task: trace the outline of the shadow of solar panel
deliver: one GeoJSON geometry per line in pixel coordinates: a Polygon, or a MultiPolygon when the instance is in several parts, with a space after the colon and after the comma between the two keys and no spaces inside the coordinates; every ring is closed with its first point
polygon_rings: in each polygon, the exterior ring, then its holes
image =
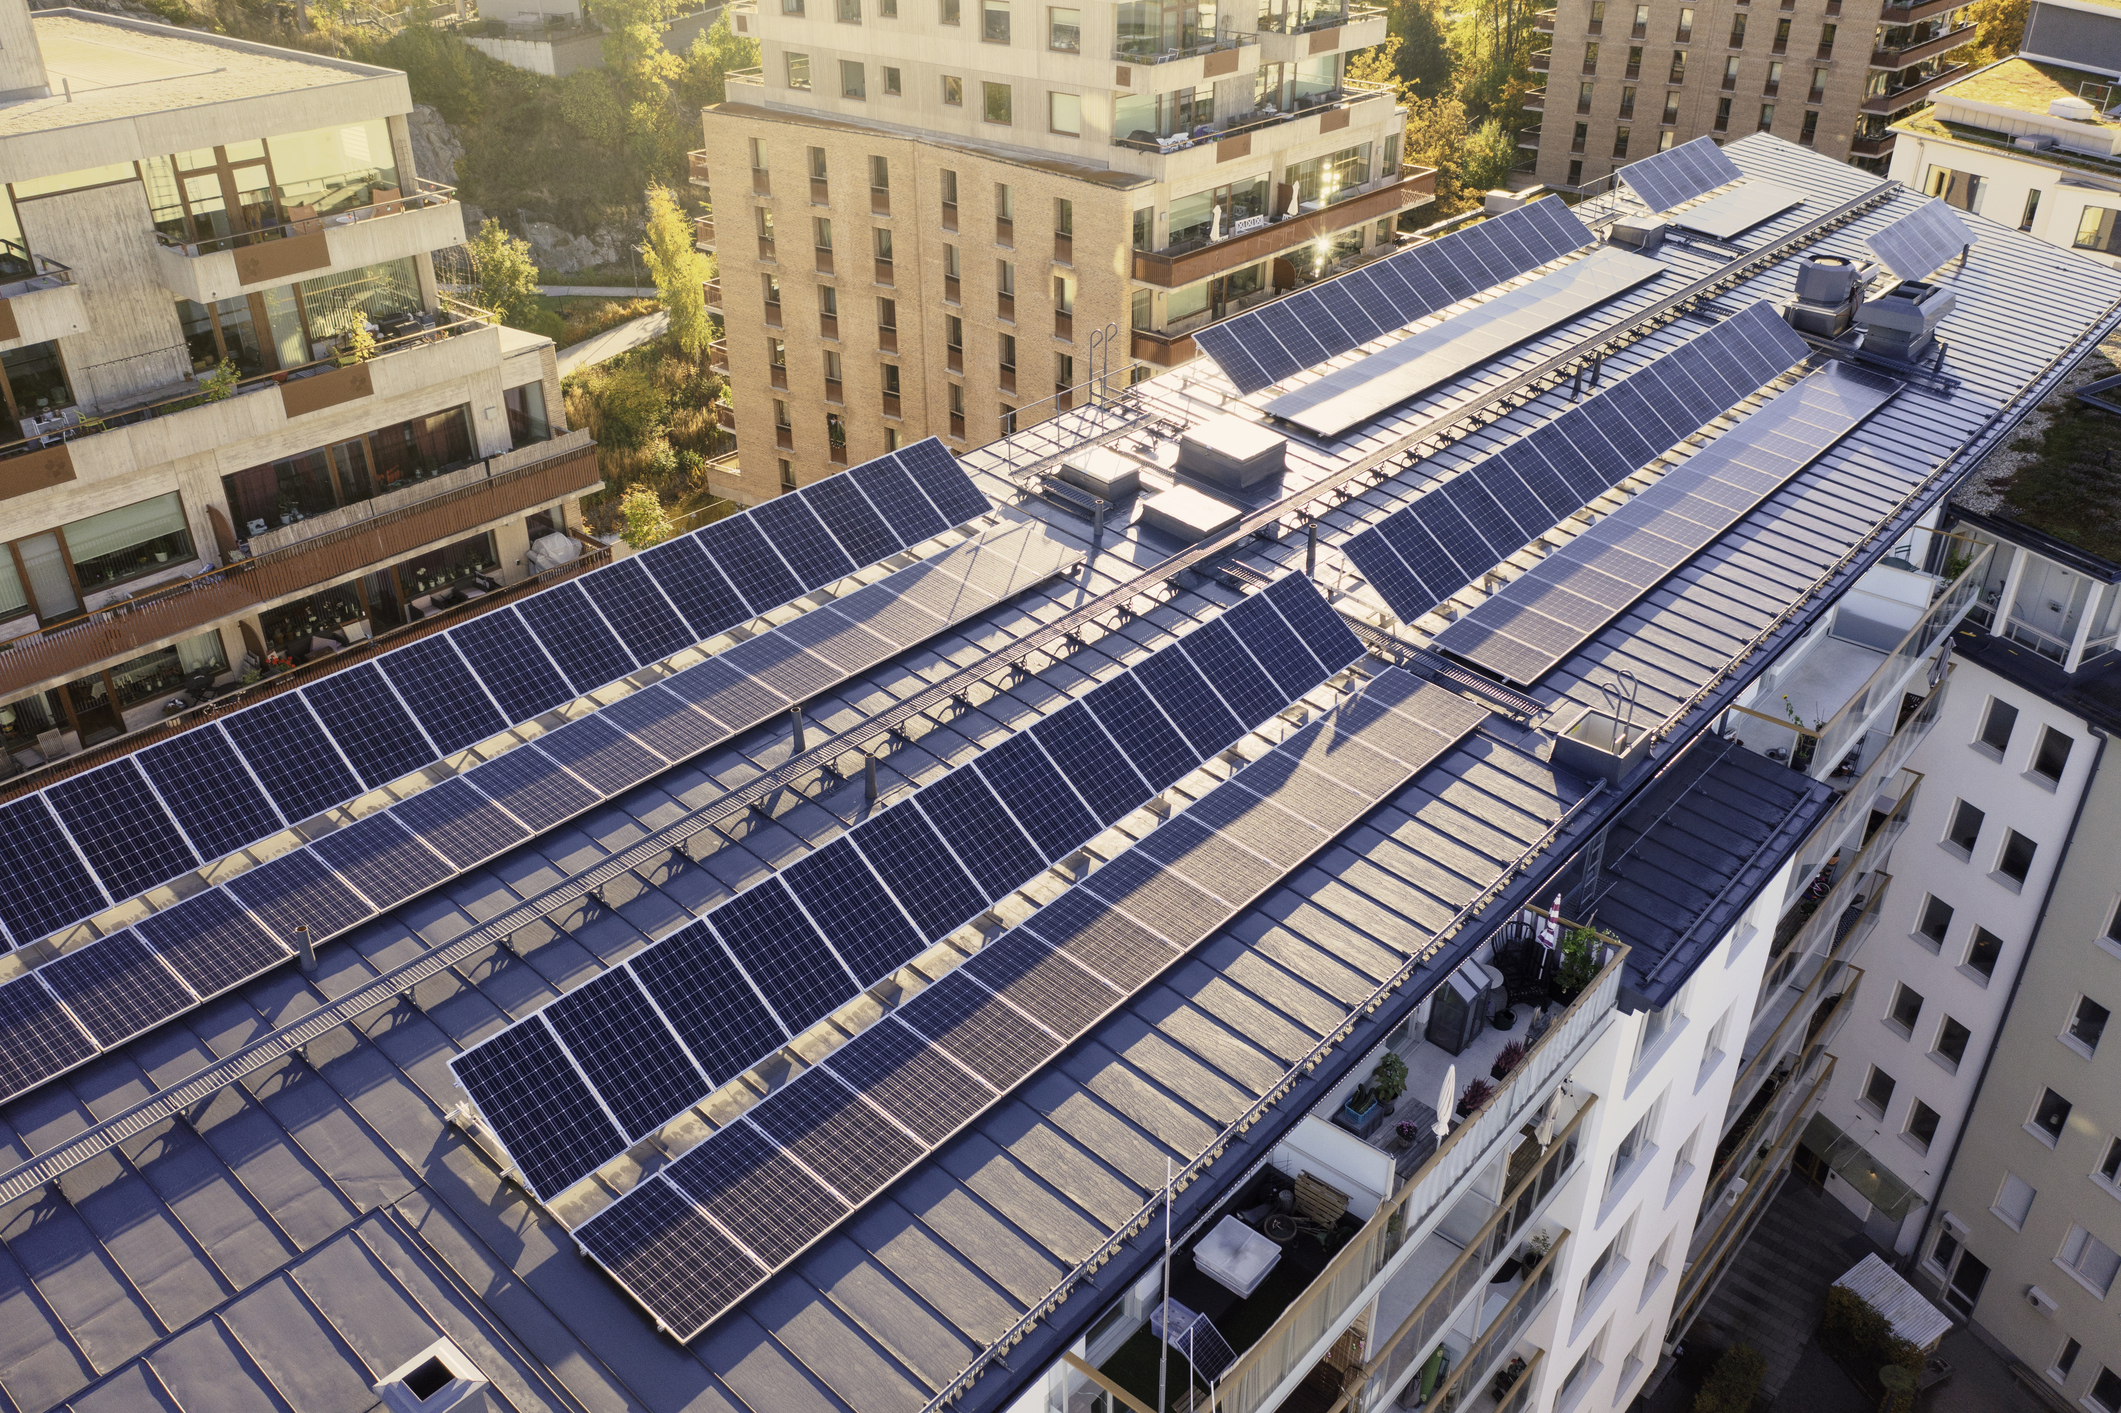
{"type": "Polygon", "coordinates": [[[39,969],[38,974],[101,1047],[108,1049],[193,1005],[196,999],[129,928],[63,955],[39,969]]]}
{"type": "Polygon", "coordinates": [[[852,1202],[864,1201],[922,1155],[922,1148],[912,1136],[888,1120],[827,1071],[814,1069],[795,1079],[748,1111],[751,1120],[808,1168],[826,1180],[840,1195],[852,1202]]]}
{"type": "Polygon", "coordinates": [[[942,617],[922,606],[907,601],[898,594],[898,580],[894,578],[865,588],[835,600],[830,606],[832,612],[899,648],[924,641],[947,626],[942,617]]]}
{"type": "Polygon", "coordinates": [[[579,695],[633,672],[637,664],[596,612],[576,581],[554,586],[520,601],[516,608],[579,695]]]}
{"type": "Polygon", "coordinates": [[[442,755],[450,755],[500,732],[508,725],[455,649],[449,635],[443,634],[409,643],[376,659],[376,665],[395,687],[425,733],[442,755]]]}
{"type": "Polygon", "coordinates": [[[466,869],[496,855],[527,837],[527,832],[471,786],[464,778],[450,778],[395,805],[390,812],[429,846],[444,856],[457,869],[466,869]]]}
{"type": "Polygon", "coordinates": [[[791,1034],[797,1033],[851,999],[858,990],[857,983],[796,906],[779,878],[770,878],[715,910],[709,924],[791,1034]]]}
{"type": "Polygon", "coordinates": [[[1115,859],[1079,885],[1119,908],[1181,949],[1193,947],[1225,921],[1229,910],[1209,895],[1136,852],[1115,859]]]}
{"type": "Polygon", "coordinates": [[[616,968],[553,1001],[542,1013],[630,1141],[638,1140],[704,1096],[712,1086],[685,1053],[625,967],[616,968]]]}
{"type": "Polygon", "coordinates": [[[1904,280],[1921,280],[1951,261],[1976,242],[1972,230],[1957,217],[1943,201],[1931,199],[1866,239],[1867,248],[1904,280]]]}
{"type": "Polygon", "coordinates": [[[570,770],[606,797],[615,796],[661,770],[667,763],[628,736],[600,714],[581,718],[538,738],[538,749],[570,770]]]}
{"type": "Polygon", "coordinates": [[[663,680],[658,684],[696,706],[735,735],[787,708],[789,700],[718,656],[663,680]]]}
{"type": "Polygon", "coordinates": [[[1380,674],[1361,695],[1344,703],[1331,727],[1321,727],[1321,748],[1329,752],[1336,740],[1353,737],[1365,747],[1390,757],[1411,774],[1425,768],[1489,715],[1485,709],[1446,689],[1424,686],[1400,674],[1380,674]]]}
{"type": "Polygon", "coordinates": [[[777,548],[803,588],[814,588],[852,573],[855,565],[832,538],[820,521],[799,495],[778,497],[747,512],[760,532],[777,548]]]}
{"type": "Polygon", "coordinates": [[[552,1034],[541,1024],[512,1026],[454,1058],[450,1065],[532,1190],[548,1200],[627,1146],[552,1034]]]}
{"type": "Polygon", "coordinates": [[[1222,620],[1267,671],[1285,705],[1324,680],[1328,673],[1264,596],[1255,594],[1223,616],[1222,620]]]}
{"type": "Polygon", "coordinates": [[[53,785],[44,792],[53,810],[113,900],[131,896],[197,866],[200,862],[181,836],[171,817],[130,758],[121,760],[53,785]]]}
{"type": "Polygon", "coordinates": [[[162,796],[185,801],[180,827],[201,859],[215,859],[279,830],[283,824],[269,801],[244,768],[232,745],[215,723],[206,723],[139,752],[133,759],[162,796]]]}
{"type": "Polygon", "coordinates": [[[282,815],[292,822],[303,820],[362,792],[362,785],[347,768],[334,745],[319,726],[298,692],[260,702],[222,719],[222,725],[245,762],[263,784],[282,815]]]}
{"type": "Polygon", "coordinates": [[[1007,1090],[1060,1048],[1059,1041],[962,974],[951,974],[904,1005],[895,1014],[901,1020],[945,1050],[997,1090],[1007,1090]]]}
{"type": "Polygon", "coordinates": [[[931,436],[899,450],[895,455],[905,471],[951,525],[960,525],[987,513],[992,505],[939,440],[931,436]]]}
{"type": "Polygon", "coordinates": [[[896,537],[906,545],[915,545],[944,533],[951,525],[900,465],[895,456],[888,455],[830,479],[849,481],[865,495],[883,517],[896,537]]]}
{"type": "Polygon", "coordinates": [[[697,641],[638,560],[628,560],[602,567],[576,581],[635,659],[641,663],[656,662],[697,641]]]}
{"type": "Polygon", "coordinates": [[[822,606],[782,626],[779,635],[824,659],[844,674],[858,672],[892,655],[896,650],[896,645],[850,622],[838,614],[832,606],[822,606]]]}
{"type": "Polygon", "coordinates": [[[865,986],[894,973],[923,948],[923,941],[867,866],[846,835],[782,870],[780,878],[859,981],[865,986]]]}
{"type": "Polygon", "coordinates": [[[300,690],[313,712],[368,787],[375,788],[418,769],[435,759],[441,752],[427,740],[374,663],[363,663],[323,676],[300,690]]]}
{"type": "Polygon", "coordinates": [[[1331,777],[1303,767],[1287,753],[1276,753],[1253,763],[1240,773],[1239,783],[1330,835],[1338,834],[1369,810],[1371,802],[1331,777]]]}
{"type": "Polygon", "coordinates": [[[905,547],[854,482],[842,473],[804,487],[798,494],[856,566],[874,564],[905,547]]]}
{"type": "Polygon", "coordinates": [[[1099,827],[1072,789],[1029,735],[1018,734],[981,754],[971,764],[1049,860],[1060,859],[1080,847],[1099,827]]]}
{"type": "Polygon", "coordinates": [[[95,1056],[96,1046],[33,976],[25,976],[0,988],[0,1033],[8,1037],[8,1045],[0,1050],[0,1098],[11,1097],[95,1056]]]}
{"type": "Polygon", "coordinates": [[[313,940],[319,942],[364,920],[375,911],[340,882],[310,849],[298,849],[231,879],[222,887],[253,913],[280,942],[292,947],[298,926],[309,926],[313,940]]]}
{"type": "Polygon", "coordinates": [[[136,923],[135,930],[151,945],[199,998],[209,998],[286,959],[291,949],[271,936],[223,890],[210,890],[136,923]]]}
{"type": "Polygon", "coordinates": [[[652,1178],[573,1232],[590,1256],[678,1339],[689,1339],[766,1275],[765,1269],[666,1182],[652,1178]]]}
{"type": "Polygon", "coordinates": [[[1196,668],[1181,652],[1159,652],[1139,663],[1133,671],[1134,677],[1172,720],[1198,757],[1205,759],[1230,746],[1245,730],[1196,668]]]}
{"type": "Polygon", "coordinates": [[[1124,999],[1113,987],[1022,929],[1006,934],[966,962],[966,972],[1062,1037],[1072,1040],[1124,999]]]}
{"type": "Polygon", "coordinates": [[[760,635],[732,648],[718,659],[730,668],[755,678],[792,702],[804,701],[838,682],[842,674],[828,662],[807,652],[784,631],[760,635]]]}
{"type": "Polygon", "coordinates": [[[1089,692],[1082,700],[1155,792],[1163,790],[1196,767],[1201,759],[1152,701],[1131,672],[1114,678],[1089,692]]]}
{"type": "Polygon", "coordinates": [[[634,957],[629,965],[692,1055],[709,1070],[709,1080],[717,1085],[727,1082],[781,1046],[788,1037],[704,923],[695,921],[634,957]]]}
{"type": "Polygon", "coordinates": [[[101,910],[109,903],[84,865],[42,796],[31,796],[0,808],[0,916],[17,947],[43,937],[54,930],[101,910]]]}
{"type": "Polygon", "coordinates": [[[826,1064],[839,1078],[932,1148],[993,1102],[995,1091],[897,1020],[888,1017],[830,1056],[826,1064]]]}
{"type": "Polygon", "coordinates": [[[379,909],[387,908],[453,876],[450,866],[414,838],[391,811],[380,811],[344,828],[315,839],[309,848],[379,909]]]}
{"type": "Polygon", "coordinates": [[[1287,871],[1325,845],[1330,837],[1308,822],[1242,789],[1216,789],[1190,808],[1185,816],[1228,837],[1231,841],[1269,859],[1287,871]]]}
{"type": "Polygon", "coordinates": [[[532,746],[526,744],[481,765],[461,777],[533,831],[540,832],[597,803],[601,797],[532,746]]]}
{"type": "Polygon", "coordinates": [[[731,734],[658,684],[651,684],[601,710],[600,717],[643,742],[670,761],[681,761],[726,739],[731,734]]]}
{"type": "Polygon", "coordinates": [[[1108,826],[1141,805],[1153,793],[1141,776],[1106,736],[1081,702],[1073,702],[1040,721],[1030,732],[1087,803],[1100,824],[1108,826]]]}
{"type": "Polygon", "coordinates": [[[848,1212],[846,1205],[750,1124],[739,1121],[720,1129],[664,1171],[664,1177],[710,1213],[727,1230],[741,1233],[758,1254],[773,1265],[781,1265],[848,1212]]]}
{"type": "Polygon", "coordinates": [[[1139,850],[1147,859],[1169,869],[1179,879],[1236,907],[1244,906],[1281,878],[1283,868],[1216,834],[1188,812],[1167,822],[1142,841],[1139,850]]]}
{"type": "Polygon", "coordinates": [[[575,696],[511,606],[478,616],[452,629],[447,634],[510,722],[528,721],[575,696]]]}
{"type": "Polygon", "coordinates": [[[853,830],[850,838],[885,886],[906,910],[925,940],[932,941],[946,935],[986,909],[986,898],[918,811],[900,808],[879,812],[853,830]]]}
{"type": "Polygon", "coordinates": [[[742,515],[718,520],[695,533],[697,541],[717,568],[728,578],[756,616],[798,597],[804,589],[750,517],[742,515]]]}
{"type": "Polygon", "coordinates": [[[1156,934],[1079,887],[1066,892],[1026,921],[1023,928],[1067,954],[1128,995],[1177,959],[1177,952],[1156,934]]]}
{"type": "Polygon", "coordinates": [[[975,770],[955,769],[920,791],[910,803],[919,810],[990,900],[1002,898],[1044,869],[1046,861],[975,770]]]}
{"type": "Polygon", "coordinates": [[[645,550],[635,561],[643,567],[686,621],[694,641],[706,641],[752,618],[752,613],[690,533],[645,550]]]}

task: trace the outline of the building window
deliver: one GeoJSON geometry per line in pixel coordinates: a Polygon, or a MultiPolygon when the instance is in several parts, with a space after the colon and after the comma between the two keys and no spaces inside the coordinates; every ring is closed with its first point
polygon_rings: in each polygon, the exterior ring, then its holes
{"type": "Polygon", "coordinates": [[[1631,37],[1645,37],[1648,29],[1649,9],[1648,4],[1638,4],[1635,9],[1635,14],[1631,31],[1631,37]]]}
{"type": "Polygon", "coordinates": [[[2109,918],[2105,933],[2105,941],[2121,947],[2121,903],[2117,903],[2109,918]]]}
{"type": "Polygon", "coordinates": [[[1999,859],[1997,871],[2005,877],[2020,885],[2025,882],[2037,852],[2038,844],[2014,830],[2009,830],[1999,859]]]}
{"type": "Polygon", "coordinates": [[[1978,741],[2000,757],[2007,751],[2018,714],[2017,709],[2010,704],[1992,697],[1988,703],[1978,741]]]}
{"type": "Polygon", "coordinates": [[[1812,145],[1816,139],[1819,115],[1816,110],[1807,110],[1804,115],[1798,141],[1804,145],[1812,145]]]}
{"type": "Polygon", "coordinates": [[[2073,747],[2073,738],[2050,727],[2045,727],[2032,764],[2032,773],[2052,783],[2058,784],[2073,747]]]}
{"type": "Polygon", "coordinates": [[[1596,74],[1599,57],[1600,46],[1598,42],[1586,42],[1581,72],[1586,75],[1596,74]]]}
{"type": "Polygon", "coordinates": [[[778,459],[779,483],[781,491],[794,491],[798,488],[791,462],[787,458],[778,459]]]}
{"type": "Polygon", "coordinates": [[[939,0],[939,22],[944,25],[956,26],[961,24],[961,0],[939,0]]]}
{"type": "Polygon", "coordinates": [[[1670,61],[1667,82],[1673,84],[1682,84],[1685,79],[1687,50],[1675,50],[1670,61]]]}
{"type": "Polygon", "coordinates": [[[1074,358],[1070,355],[1057,355],[1056,360],[1056,396],[1065,394],[1074,387],[1074,358]]]}
{"type": "Polygon", "coordinates": [[[1888,1111],[1896,1086],[1896,1080],[1875,1064],[1871,1069],[1862,1097],[1864,1103],[1881,1117],[1888,1111]]]}
{"type": "Polygon", "coordinates": [[[1888,1021],[1906,1035],[1911,1035],[1920,1015],[1925,1000],[1920,994],[1902,982],[1896,989],[1889,1013],[1888,1021]]]}
{"type": "Polygon", "coordinates": [[[982,41],[1007,45],[1011,40],[1010,5],[1008,0],[983,0],[982,19],[982,41]]]}
{"type": "Polygon", "coordinates": [[[513,449],[550,439],[551,434],[542,384],[535,382],[504,390],[503,401],[507,414],[513,449]]]}
{"type": "Polygon", "coordinates": [[[2049,1375],[2059,1382],[2067,1382],[2081,1349],[2079,1342],[2073,1338],[2067,1338],[2062,1348],[2048,1370],[2049,1375]]]}
{"type": "Polygon", "coordinates": [[[2019,226],[2020,231],[2031,231],[2037,214],[2041,195],[2040,189],[2034,188],[2028,194],[2019,226]]]}
{"type": "Polygon", "coordinates": [[[842,84],[842,94],[845,99],[866,100],[866,73],[864,64],[857,62],[841,60],[840,65],[842,84]]]}
{"type": "Polygon", "coordinates": [[[1075,302],[1077,283],[1073,277],[1055,274],[1053,284],[1053,295],[1056,314],[1072,315],[1075,302]]]}
{"type": "Polygon", "coordinates": [[[1689,7],[1680,9],[1678,24],[1675,33],[1675,42],[1682,43],[1690,42],[1694,19],[1694,9],[1689,7]]]}
{"type": "Polygon", "coordinates": [[[893,66],[883,66],[882,71],[882,89],[886,96],[902,96],[902,83],[901,70],[893,66]]]}
{"type": "Polygon", "coordinates": [[[1623,86],[1621,93],[1621,99],[1618,111],[1618,116],[1623,119],[1633,118],[1638,90],[1635,86],[1623,86]]]}
{"type": "Polygon", "coordinates": [[[1733,20],[1728,43],[1728,48],[1742,48],[1745,41],[1748,16],[1742,13],[1735,16],[1733,20]]]}
{"type": "Polygon", "coordinates": [[[1934,1141],[1940,1122],[1940,1116],[1924,1102],[1917,1100],[1912,1105],[1906,1129],[1907,1136],[1926,1153],[1934,1141]]]}
{"type": "Polygon", "coordinates": [[[1579,85],[1579,92],[1576,110],[1577,114],[1589,114],[1591,108],[1596,86],[1594,82],[1584,82],[1579,85]]]}
{"type": "Polygon", "coordinates": [[[2056,1258],[2056,1263],[2075,1276],[2102,1299],[2109,1293],[2117,1272],[2121,1272],[2121,1256],[2081,1225],[2073,1224],[2056,1258]]]}
{"type": "Polygon", "coordinates": [[[2105,1413],[2121,1413],[2121,1375],[2116,1375],[2112,1369],[2102,1368],[2088,1395],[2089,1400],[2105,1413]]]}
{"type": "Polygon", "coordinates": [[[1010,85],[983,82],[983,118],[986,122],[1005,126],[1013,124],[1013,92],[1010,85]]]}
{"type": "Polygon", "coordinates": [[[2002,939],[1983,927],[1976,927],[1966,960],[1965,966],[1978,975],[1984,983],[1992,977],[2003,946],[2002,939]]]}
{"type": "Polygon", "coordinates": [[[1648,1142],[1648,1136],[1658,1112],[1657,1106],[1653,1105],[1651,1110],[1642,1117],[1622,1139],[1612,1158],[1604,1194],[1609,1198],[1636,1163],[1648,1142]]]}
{"type": "Polygon", "coordinates": [[[816,146],[806,148],[806,156],[809,177],[814,181],[825,182],[828,177],[827,155],[824,148],[816,146]]]}
{"type": "Polygon", "coordinates": [[[1954,1073],[1963,1061],[1965,1049],[1970,1039],[1970,1030],[1955,1019],[1947,1016],[1941,1024],[1933,1054],[1945,1062],[1954,1073]]]}
{"type": "Polygon", "coordinates": [[[869,159],[870,185],[874,191],[888,191],[890,187],[889,166],[887,158],[879,155],[872,155],[869,159]]]}
{"type": "Polygon", "coordinates": [[[1931,894],[1926,897],[1917,927],[1917,935],[1940,949],[1945,939],[1954,915],[1953,907],[1931,894]]]}
{"type": "Polygon", "coordinates": [[[1806,102],[1811,103],[1820,103],[1824,102],[1826,85],[1830,70],[1823,68],[1814,68],[1811,85],[1806,102]]]}
{"type": "Polygon", "coordinates": [[[1582,185],[1583,165],[1581,159],[1572,159],[1569,164],[1566,184],[1573,189],[1582,185]]]}
{"type": "Polygon", "coordinates": [[[2006,1172],[1990,1211],[2013,1230],[2022,1230],[2037,1194],[2037,1190],[2013,1172],[2006,1172]]]}
{"type": "Polygon", "coordinates": [[[762,172],[767,170],[766,151],[761,141],[757,138],[748,139],[750,163],[752,170],[762,172]]]}
{"type": "Polygon", "coordinates": [[[811,89],[810,66],[810,58],[806,53],[786,52],[784,56],[786,84],[789,89],[806,90],[811,89]]]}
{"type": "Polygon", "coordinates": [[[2028,1128],[2052,1147],[2057,1143],[2069,1120],[2073,1108],[2072,1103],[2051,1089],[2043,1089],[2041,1097],[2033,1112],[2028,1128]]]}
{"type": "Polygon", "coordinates": [[[2117,235],[2116,223],[2121,211],[2108,208],[2087,207],[2082,213],[2074,241],[2075,247],[2107,254],[2121,254],[2121,235],[2117,235]]]}
{"type": "Polygon", "coordinates": [[[1081,129],[1081,99],[1079,95],[1054,92],[1049,92],[1049,130],[1058,135],[1079,136],[1081,129]]]}
{"type": "Polygon", "coordinates": [[[893,262],[894,254],[893,233],[889,228],[877,227],[873,229],[874,257],[878,262],[888,264],[893,262]]]}
{"type": "Polygon", "coordinates": [[[2121,1138],[2110,1139],[2096,1174],[2110,1186],[2121,1184],[2121,1138]]]}
{"type": "Polygon", "coordinates": [[[1779,95],[1779,86],[1784,70],[1784,61],[1777,60],[1770,63],[1766,81],[1762,91],[1765,98],[1779,95]]]}
{"type": "Polygon", "coordinates": [[[1572,139],[1572,152],[1582,152],[1586,150],[1588,133],[1588,125],[1580,122],[1575,124],[1572,139]]]}
{"type": "Polygon", "coordinates": [[[878,11],[880,17],[894,19],[898,17],[897,0],[879,0],[878,11]]]}
{"type": "Polygon", "coordinates": [[[1986,813],[1961,798],[1955,806],[1945,840],[1964,856],[1970,856],[1975,848],[1986,813]]]}
{"type": "Polygon", "coordinates": [[[1644,46],[1631,46],[1628,51],[1626,65],[1624,71],[1624,77],[1632,79],[1641,77],[1644,57],[1644,46]]]}
{"type": "Polygon", "coordinates": [[[1015,293],[1014,284],[1014,264],[1008,261],[997,261],[997,292],[1004,297],[1013,297],[1015,293]]]}
{"type": "MultiPolygon", "coordinates": [[[[197,556],[178,492],[170,493],[66,524],[61,532],[79,593],[86,594],[191,561],[197,556]]],[[[324,453],[309,454],[321,463],[324,453]]]]}
{"type": "Polygon", "coordinates": [[[1049,48],[1058,51],[1071,53],[1080,52],[1080,40],[1081,10],[1076,8],[1049,8],[1049,48]]]}
{"type": "Polygon", "coordinates": [[[837,19],[844,23],[859,23],[861,19],[861,0],[837,0],[837,19]]]}
{"type": "Polygon", "coordinates": [[[1616,129],[1615,137],[1612,154],[1616,159],[1626,157],[1630,139],[1630,127],[1622,126],[1616,129]]]}
{"type": "Polygon", "coordinates": [[[1667,126],[1677,124],[1680,94],[1678,90],[1672,90],[1667,93],[1662,114],[1660,120],[1662,124],[1667,126]]]}
{"type": "Polygon", "coordinates": [[[963,86],[961,77],[945,75],[941,77],[942,101],[945,106],[963,106],[963,86]]]}
{"type": "Polygon", "coordinates": [[[830,251],[833,247],[833,236],[831,218],[818,217],[813,219],[815,248],[820,251],[830,251]]]}
{"type": "Polygon", "coordinates": [[[2088,1059],[2095,1053],[2111,1013],[2108,1008],[2086,996],[2080,996],[2064,1033],[2065,1039],[2074,1043],[2088,1059]]]}
{"type": "Polygon", "coordinates": [[[1771,131],[1774,124],[1776,113],[1776,105],[1772,103],[1763,103],[1760,109],[1757,130],[1762,132],[1771,131]]]}
{"type": "Polygon", "coordinates": [[[1946,204],[1973,214],[1980,214],[1980,209],[1987,185],[1987,178],[1938,166],[1931,166],[1924,188],[1927,194],[1942,199],[1946,204]]]}
{"type": "Polygon", "coordinates": [[[775,399],[773,403],[776,428],[792,428],[789,405],[785,400],[775,399]]]}

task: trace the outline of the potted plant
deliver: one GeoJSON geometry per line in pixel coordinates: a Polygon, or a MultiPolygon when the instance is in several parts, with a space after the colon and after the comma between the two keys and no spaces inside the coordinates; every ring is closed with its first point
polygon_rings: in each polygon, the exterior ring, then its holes
{"type": "Polygon", "coordinates": [[[1400,1141],[1403,1148],[1412,1145],[1416,1140],[1420,1131],[1420,1126],[1410,1120],[1402,1120],[1395,1125],[1395,1132],[1400,1141]]]}
{"type": "Polygon", "coordinates": [[[1588,927],[1571,928],[1561,941],[1559,967],[1552,983],[1554,999],[1565,1005],[1571,1003],[1597,973],[1603,938],[1588,927]]]}
{"type": "Polygon", "coordinates": [[[1486,1080],[1476,1078],[1469,1082],[1456,1106],[1456,1112],[1461,1118],[1469,1116],[1487,1102],[1494,1095],[1494,1087],[1486,1080]]]}
{"type": "Polygon", "coordinates": [[[1405,1092],[1408,1080],[1408,1068],[1402,1056],[1388,1050],[1380,1060],[1371,1077],[1371,1087],[1387,1113],[1393,1112],[1401,1095],[1405,1092]]]}
{"type": "Polygon", "coordinates": [[[1501,1081],[1524,1059],[1527,1052],[1523,1044],[1512,1040],[1501,1049],[1491,1067],[1491,1077],[1497,1081],[1501,1081]]]}
{"type": "Polygon", "coordinates": [[[1518,1257],[1522,1267],[1528,1270],[1537,1266],[1544,1258],[1551,1245],[1552,1238],[1544,1229],[1533,1232],[1528,1238],[1518,1257]]]}
{"type": "Polygon", "coordinates": [[[1337,1122],[1360,1137],[1367,1137],[1382,1119],[1384,1112],[1374,1091],[1367,1086],[1359,1085],[1347,1098],[1335,1117],[1337,1122]]]}

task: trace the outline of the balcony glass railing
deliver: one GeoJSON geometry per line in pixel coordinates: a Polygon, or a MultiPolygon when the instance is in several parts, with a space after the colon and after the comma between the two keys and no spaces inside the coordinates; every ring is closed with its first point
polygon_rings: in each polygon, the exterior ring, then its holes
{"type": "Polygon", "coordinates": [[[407,211],[450,204],[455,198],[455,188],[415,177],[414,190],[407,195],[394,189],[370,189],[371,200],[366,204],[323,211],[295,208],[295,218],[277,225],[201,240],[187,240],[158,229],[155,233],[158,245],[191,258],[349,226],[358,222],[401,214],[407,211]]]}
{"type": "Polygon", "coordinates": [[[1113,144],[1128,149],[1169,154],[1207,143],[1224,141],[1239,134],[1255,131],[1330,109],[1349,107],[1369,100],[1387,97],[1393,90],[1387,85],[1345,78],[1339,87],[1296,97],[1284,111],[1271,108],[1248,111],[1208,123],[1197,124],[1186,131],[1166,137],[1114,137],[1113,144]]]}
{"type": "MultiPolygon", "coordinates": [[[[1540,1311],[1551,1293],[1560,1255],[1571,1235],[1566,1229],[1555,1238],[1534,1269],[1461,1358],[1427,1405],[1438,1413],[1455,1413],[1468,1396],[1481,1392],[1530,1320],[1540,1311]]],[[[1521,1373],[1512,1388],[1524,1381],[1521,1373]]]]}
{"type": "Polygon", "coordinates": [[[15,299],[40,290],[73,283],[73,273],[69,267],[30,252],[27,248],[12,240],[0,238],[0,299],[15,299]]]}

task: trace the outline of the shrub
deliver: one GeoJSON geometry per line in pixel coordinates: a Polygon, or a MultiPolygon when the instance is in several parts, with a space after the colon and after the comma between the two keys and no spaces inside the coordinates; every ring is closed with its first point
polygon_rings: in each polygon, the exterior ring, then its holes
{"type": "Polygon", "coordinates": [[[1885,1364],[1896,1364],[1919,1376],[1924,1364],[1923,1354],[1912,1344],[1894,1334],[1886,1317],[1848,1288],[1837,1285],[1830,1288],[1820,1331],[1821,1342],[1873,1396],[1884,1394],[1883,1413],[1912,1413],[1913,1394],[1886,1391],[1877,1380],[1877,1370],[1885,1364]]]}
{"type": "Polygon", "coordinates": [[[1692,1404],[1693,1413],[1749,1413],[1764,1377],[1766,1368],[1764,1358],[1749,1345],[1739,1344],[1726,1351],[1719,1359],[1692,1404]]]}
{"type": "Polygon", "coordinates": [[[619,522],[623,538],[636,550],[645,549],[670,537],[671,526],[661,501],[654,490],[646,485],[636,485],[626,490],[619,502],[619,522]]]}
{"type": "Polygon", "coordinates": [[[1476,1111],[1492,1097],[1495,1088],[1486,1080],[1475,1077],[1466,1087],[1460,1101],[1460,1107],[1468,1116],[1476,1111]]]}

